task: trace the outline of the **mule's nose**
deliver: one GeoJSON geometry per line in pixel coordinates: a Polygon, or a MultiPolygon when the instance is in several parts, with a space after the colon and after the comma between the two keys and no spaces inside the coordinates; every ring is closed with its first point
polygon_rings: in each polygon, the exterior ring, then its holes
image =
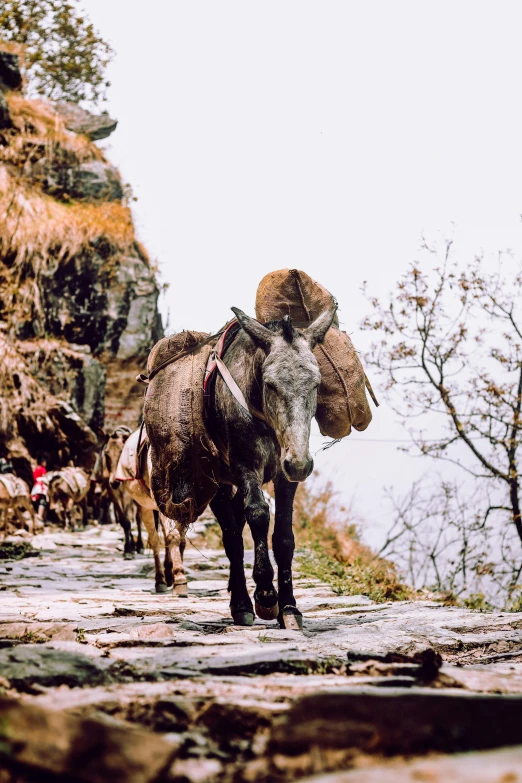
{"type": "Polygon", "coordinates": [[[312,457],[301,461],[295,461],[288,459],[284,459],[283,466],[284,472],[289,480],[295,482],[300,482],[305,480],[312,472],[314,464],[312,457]]]}

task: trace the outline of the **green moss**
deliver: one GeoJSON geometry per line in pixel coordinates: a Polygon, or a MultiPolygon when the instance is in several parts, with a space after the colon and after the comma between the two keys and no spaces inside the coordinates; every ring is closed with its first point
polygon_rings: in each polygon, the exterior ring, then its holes
{"type": "Polygon", "coordinates": [[[322,551],[320,544],[311,545],[311,547],[299,557],[299,571],[302,576],[319,579],[330,586],[336,595],[364,595],[374,601],[381,602],[396,600],[407,600],[414,597],[412,589],[398,580],[397,575],[392,565],[386,561],[378,558],[368,561],[362,557],[355,557],[351,562],[341,562],[322,551]]]}
{"type": "Polygon", "coordinates": [[[5,541],[0,544],[0,560],[20,560],[26,557],[39,556],[39,551],[33,549],[31,542],[22,541],[18,542],[10,541],[5,541]]]}
{"type": "Polygon", "coordinates": [[[491,604],[487,601],[485,595],[482,593],[473,593],[468,596],[462,599],[462,605],[469,609],[481,611],[491,611],[493,608],[491,604]]]}
{"type": "Polygon", "coordinates": [[[522,590],[515,594],[514,598],[513,598],[509,607],[509,611],[514,612],[522,612],[522,590]]]}

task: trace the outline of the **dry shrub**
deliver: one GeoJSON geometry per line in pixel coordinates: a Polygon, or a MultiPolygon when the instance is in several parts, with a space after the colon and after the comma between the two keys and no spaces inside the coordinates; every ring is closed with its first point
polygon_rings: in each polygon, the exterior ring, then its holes
{"type": "Polygon", "coordinates": [[[101,150],[88,138],[66,130],[63,121],[47,102],[40,100],[29,100],[16,93],[8,93],[9,107],[15,128],[4,132],[5,143],[0,148],[0,185],[0,210],[5,219],[0,223],[0,253],[3,258],[13,257],[13,263],[22,264],[33,256],[49,257],[50,263],[78,253],[82,248],[100,237],[104,237],[124,252],[135,240],[131,214],[128,207],[119,203],[61,202],[43,193],[38,184],[27,178],[27,163],[43,156],[51,160],[65,152],[78,163],[93,160],[104,160],[101,150]]]}
{"type": "MultiPolygon", "coordinates": [[[[33,313],[38,314],[44,323],[45,317],[40,299],[40,281],[43,275],[54,275],[60,266],[76,256],[81,259],[82,253],[92,254],[97,241],[111,245],[110,264],[115,266],[120,256],[136,252],[134,230],[130,209],[121,203],[113,202],[97,204],[78,202],[68,204],[59,202],[10,175],[6,168],[0,165],[0,212],[4,217],[0,224],[0,299],[4,313],[9,313],[10,320],[24,321],[33,313]]],[[[105,264],[105,272],[110,271],[105,264]]]]}
{"type": "MultiPolygon", "coordinates": [[[[22,355],[0,332],[0,387],[2,391],[0,398],[0,437],[5,443],[18,435],[17,430],[16,417],[19,412],[24,411],[27,416],[31,416],[43,426],[43,422],[48,418],[47,410],[53,399],[46,389],[45,391],[32,376],[22,355]]],[[[47,426],[52,426],[50,421],[46,421],[47,426]]]]}
{"type": "Polygon", "coordinates": [[[0,166],[0,210],[5,218],[0,224],[0,250],[2,257],[10,259],[10,265],[20,266],[25,263],[33,263],[34,257],[51,266],[57,262],[71,258],[91,243],[103,237],[124,253],[135,241],[131,212],[128,207],[118,202],[104,202],[97,204],[85,202],[62,203],[34,188],[27,186],[24,182],[9,174],[7,168],[0,166]]]}
{"type": "Polygon", "coordinates": [[[300,574],[319,579],[329,584],[337,594],[344,595],[363,594],[376,601],[401,600],[412,598],[415,592],[402,582],[393,563],[376,555],[369,547],[361,543],[351,510],[340,504],[331,481],[320,482],[316,473],[310,482],[299,484],[294,506],[294,532],[297,546],[305,550],[300,559],[300,574]]]}
{"type": "Polygon", "coordinates": [[[78,162],[104,159],[102,151],[85,136],[67,130],[62,119],[46,101],[39,99],[30,100],[15,92],[11,92],[6,95],[14,128],[3,133],[8,144],[0,150],[0,159],[21,167],[37,153],[41,157],[42,151],[51,159],[61,150],[69,153],[78,162]]]}
{"type": "MultiPolygon", "coordinates": [[[[47,102],[40,100],[29,100],[17,93],[8,93],[8,100],[14,127],[0,134],[0,212],[0,297],[4,318],[21,323],[37,318],[42,323],[46,322],[40,298],[41,278],[56,274],[60,265],[77,258],[79,263],[93,255],[102,244],[106,250],[103,254],[114,267],[122,255],[139,253],[145,262],[149,263],[145,253],[137,246],[130,209],[119,201],[99,202],[60,200],[44,192],[39,181],[31,176],[32,164],[43,159],[69,165],[95,159],[104,160],[102,152],[86,137],[67,131],[61,118],[47,102]]],[[[105,264],[104,272],[110,271],[105,264]]]]}

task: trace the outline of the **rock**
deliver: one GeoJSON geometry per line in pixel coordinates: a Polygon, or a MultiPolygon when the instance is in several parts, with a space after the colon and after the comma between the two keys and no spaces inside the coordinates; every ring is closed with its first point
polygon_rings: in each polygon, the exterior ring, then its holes
{"type": "Polygon", "coordinates": [[[81,163],[77,161],[62,159],[57,154],[53,159],[43,156],[35,162],[28,160],[24,166],[24,175],[41,183],[44,190],[52,195],[62,198],[67,197],[81,200],[94,201],[115,201],[123,199],[123,189],[117,169],[108,163],[100,160],[94,160],[81,163]]]}
{"type": "Polygon", "coordinates": [[[22,691],[33,691],[35,686],[42,686],[46,687],[64,685],[71,687],[78,687],[101,684],[109,680],[104,668],[96,660],[80,654],[65,652],[44,646],[30,644],[0,650],[0,671],[12,686],[22,691]]]}
{"type": "Polygon", "coordinates": [[[253,645],[239,652],[235,651],[228,655],[219,655],[199,664],[202,670],[211,674],[232,675],[267,674],[274,672],[288,672],[302,674],[312,672],[316,667],[316,660],[315,656],[303,653],[296,649],[283,648],[279,645],[253,645]]]}
{"type": "Polygon", "coordinates": [[[170,772],[170,779],[173,781],[181,781],[189,783],[213,783],[220,778],[219,776],[222,771],[222,764],[215,759],[210,759],[194,758],[192,759],[177,759],[172,766],[170,772]]]}
{"type": "Polygon", "coordinates": [[[0,560],[19,560],[28,557],[36,556],[32,546],[29,542],[8,541],[4,540],[0,544],[0,560]]]}
{"type": "Polygon", "coordinates": [[[57,711],[47,710],[32,705],[20,704],[10,699],[0,699],[0,757],[2,770],[16,770],[18,781],[21,770],[30,772],[30,779],[54,780],[55,776],[73,783],[151,783],[158,780],[162,772],[169,766],[175,753],[175,746],[150,732],[112,722],[91,719],[83,720],[57,711]]]}
{"type": "Polygon", "coordinates": [[[92,430],[67,402],[58,401],[56,405],[49,409],[49,416],[55,422],[59,429],[66,437],[67,442],[70,444],[71,450],[75,457],[74,464],[81,467],[92,468],[94,461],[93,457],[98,452],[98,438],[92,430]]]}
{"type": "Polygon", "coordinates": [[[79,199],[113,201],[123,199],[123,189],[117,169],[111,165],[102,161],[90,161],[66,170],[66,190],[71,197],[79,199]]]}
{"type": "Polygon", "coordinates": [[[373,753],[406,754],[436,751],[450,752],[482,749],[522,743],[522,723],[519,718],[522,708],[522,696],[514,695],[509,696],[474,694],[463,691],[439,692],[421,688],[413,690],[394,689],[384,692],[369,689],[353,688],[307,695],[298,700],[285,716],[285,720],[275,726],[271,742],[271,751],[292,755],[307,752],[320,741],[321,748],[354,748],[373,753]]]}
{"type": "MultiPolygon", "coordinates": [[[[385,773],[381,754],[482,747],[522,742],[521,697],[484,696],[469,691],[522,691],[522,664],[509,657],[508,662],[458,667],[439,663],[463,654],[489,657],[492,650],[512,645],[504,655],[522,655],[519,636],[522,614],[476,611],[421,602],[378,605],[358,597],[335,596],[327,585],[313,585],[296,574],[295,589],[306,618],[304,632],[281,631],[275,623],[242,628],[231,626],[224,569],[228,567],[224,551],[186,547],[185,563],[202,582],[216,588],[209,597],[192,591],[188,599],[153,594],[152,556],[122,562],[121,529],[106,525],[74,533],[53,529],[54,551],[44,546],[38,558],[0,562],[0,581],[5,588],[0,597],[0,688],[10,688],[8,669],[25,705],[52,709],[61,721],[72,714],[82,716],[75,741],[68,724],[56,724],[53,742],[76,761],[81,747],[88,762],[83,779],[83,766],[54,768],[35,766],[33,780],[91,781],[96,753],[105,765],[107,752],[95,744],[107,727],[120,727],[123,720],[168,734],[172,754],[154,783],[186,783],[195,779],[249,781],[292,780],[362,762],[385,773]],[[392,686],[402,680],[412,687],[398,689],[392,686]],[[6,658],[26,652],[22,660],[6,658]]],[[[17,747],[9,763],[48,765],[47,718],[31,711],[24,749],[17,747]]],[[[129,775],[129,758],[108,738],[117,765],[129,775]]],[[[431,779],[421,766],[412,778],[443,782],[453,779],[434,768],[431,779]]],[[[146,742],[139,752],[147,753],[146,733],[126,735],[127,743],[146,742]]],[[[410,762],[386,760],[409,776],[410,762]]],[[[106,766],[101,766],[100,780],[113,780],[106,766]]],[[[0,714],[0,754],[2,746],[3,718],[0,714]]],[[[467,776],[470,781],[481,780],[479,773],[467,776]]],[[[247,586],[254,591],[250,572],[247,586]]],[[[14,741],[19,737],[16,718],[14,741]]]]}
{"type": "MultiPolygon", "coordinates": [[[[148,352],[163,333],[157,302],[159,291],[150,262],[136,239],[131,214],[124,200],[125,190],[116,168],[106,161],[99,148],[88,139],[105,138],[117,123],[106,115],[96,116],[71,104],[58,104],[67,126],[88,137],[75,137],[45,101],[24,99],[23,110],[13,95],[8,96],[14,125],[11,131],[2,131],[9,123],[9,115],[0,80],[0,146],[5,166],[0,165],[0,191],[13,208],[8,214],[8,243],[0,263],[0,370],[9,377],[2,390],[7,402],[0,417],[1,439],[17,462],[15,468],[30,483],[33,463],[44,455],[56,466],[81,459],[92,450],[93,439],[86,429],[126,425],[136,427],[141,413],[143,389],[134,379],[143,370],[148,352]],[[67,402],[84,423],[66,414],[54,405],[58,400],[67,402]],[[23,269],[11,261],[19,253],[24,258],[23,269]],[[108,372],[112,373],[110,390],[105,384],[108,372]],[[112,414],[105,420],[105,403],[112,414]],[[68,438],[56,423],[62,421],[68,438]]],[[[21,82],[17,58],[0,53],[0,73],[12,88],[21,82]]]]}
{"type": "Polygon", "coordinates": [[[9,646],[9,642],[14,646],[23,643],[42,643],[50,641],[76,641],[77,636],[74,623],[46,623],[24,622],[16,622],[14,623],[0,623],[0,639],[5,647],[9,646]]]}
{"type": "Polygon", "coordinates": [[[123,197],[123,189],[118,171],[114,166],[102,160],[96,160],[86,161],[82,163],[73,157],[57,150],[52,159],[44,155],[36,160],[28,159],[24,165],[24,176],[40,183],[41,187],[48,193],[59,198],[72,198],[87,201],[120,201],[123,197]]]}
{"type": "Polygon", "coordinates": [[[0,130],[8,128],[12,126],[12,123],[8,104],[4,94],[0,90],[0,130]]]}
{"type": "Polygon", "coordinates": [[[53,104],[56,111],[63,119],[67,129],[79,134],[87,135],[91,140],[100,140],[109,136],[117,128],[117,120],[112,120],[106,112],[99,115],[94,114],[84,109],[73,103],[62,101],[53,104]]]}
{"type": "Polygon", "coordinates": [[[33,549],[38,551],[45,552],[52,552],[56,550],[57,546],[54,540],[51,536],[43,534],[34,537],[31,543],[33,549]]]}
{"type": "Polygon", "coordinates": [[[32,376],[49,389],[50,393],[59,398],[68,395],[74,410],[78,412],[88,427],[103,427],[106,371],[102,364],[91,356],[91,347],[87,345],[66,344],[62,341],[47,342],[43,348],[37,344],[28,341],[20,344],[32,376]]]}
{"type": "Polygon", "coordinates": [[[88,356],[87,356],[75,375],[71,390],[71,401],[89,427],[98,428],[103,427],[104,417],[104,399],[106,372],[102,364],[88,356]]]}
{"type": "Polygon", "coordinates": [[[152,270],[144,264],[141,258],[127,256],[122,259],[118,271],[118,282],[126,287],[132,294],[132,300],[128,309],[126,327],[120,337],[117,358],[124,361],[130,358],[146,354],[151,347],[150,337],[156,330],[158,289],[152,270]]]}
{"type": "MultiPolygon", "coordinates": [[[[71,343],[82,342],[82,346],[89,346],[95,357],[77,355],[76,367],[84,376],[84,387],[91,402],[87,406],[94,410],[97,387],[103,399],[102,377],[103,370],[92,363],[101,354],[118,355],[118,359],[145,357],[157,338],[157,301],[159,293],[153,272],[147,260],[135,248],[135,255],[126,255],[108,267],[106,259],[108,249],[102,244],[94,244],[89,253],[63,262],[52,275],[42,275],[40,284],[46,317],[46,331],[71,343]]],[[[81,388],[74,392],[75,399],[79,401],[81,388]]],[[[62,362],[71,363],[66,355],[62,362]]]]}
{"type": "Polygon", "coordinates": [[[488,783],[517,783],[520,779],[520,770],[522,766],[522,747],[483,752],[471,753],[460,755],[436,757],[428,759],[417,759],[392,763],[390,761],[367,768],[355,769],[348,771],[313,776],[302,780],[302,783],[418,783],[424,781],[428,783],[488,783]]]}
{"type": "Polygon", "coordinates": [[[4,51],[0,51],[0,86],[3,85],[6,89],[16,90],[21,88],[22,84],[22,77],[19,65],[19,59],[17,54],[4,51]]]}

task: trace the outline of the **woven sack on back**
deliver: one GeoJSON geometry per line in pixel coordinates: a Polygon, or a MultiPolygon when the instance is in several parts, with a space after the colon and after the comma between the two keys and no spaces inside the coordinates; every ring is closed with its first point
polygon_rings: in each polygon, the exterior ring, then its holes
{"type": "MultiPolygon", "coordinates": [[[[188,525],[195,521],[204,510],[217,491],[219,478],[219,458],[217,449],[207,433],[204,418],[203,377],[212,346],[206,345],[163,368],[149,383],[144,408],[145,425],[149,439],[152,465],[151,480],[151,491],[160,511],[169,518],[188,525]]],[[[151,352],[148,363],[149,373],[163,361],[191,347],[208,336],[204,333],[185,331],[158,342],[151,352]]]]}
{"type": "MultiPolygon", "coordinates": [[[[322,380],[319,388],[316,418],[321,434],[334,438],[342,438],[349,434],[352,426],[359,431],[366,429],[373,417],[366,396],[366,377],[360,360],[348,335],[339,329],[337,317],[327,333],[324,342],[316,346],[314,353],[319,365],[322,380]]],[[[314,320],[332,304],[332,294],[302,271],[285,269],[267,274],[259,285],[256,297],[256,318],[263,323],[280,318],[289,313],[296,326],[305,325],[314,320]]]]}
{"type": "Polygon", "coordinates": [[[4,474],[0,474],[0,482],[4,487],[7,493],[10,498],[25,497],[29,497],[29,489],[27,485],[23,480],[11,473],[4,474]]]}

